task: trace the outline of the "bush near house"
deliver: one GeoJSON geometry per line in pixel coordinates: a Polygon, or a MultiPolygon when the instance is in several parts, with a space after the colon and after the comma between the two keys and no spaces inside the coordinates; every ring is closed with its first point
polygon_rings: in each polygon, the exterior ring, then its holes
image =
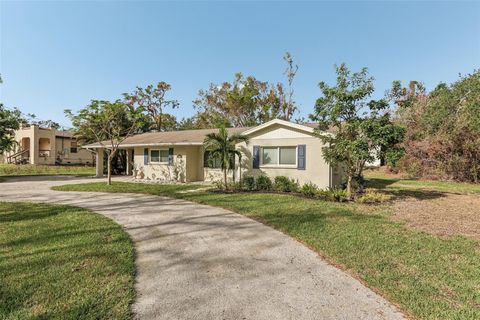
{"type": "Polygon", "coordinates": [[[273,185],[271,179],[267,176],[262,175],[257,178],[256,183],[257,189],[261,191],[271,191],[273,187],[273,185]]]}
{"type": "Polygon", "coordinates": [[[283,176],[276,176],[274,179],[274,190],[281,192],[297,192],[300,188],[299,184],[293,179],[283,176]]]}

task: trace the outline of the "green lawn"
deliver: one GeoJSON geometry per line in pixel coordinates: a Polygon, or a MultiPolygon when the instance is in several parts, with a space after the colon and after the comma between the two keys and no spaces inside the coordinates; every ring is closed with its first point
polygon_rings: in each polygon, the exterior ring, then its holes
{"type": "Polygon", "coordinates": [[[5,176],[20,176],[43,175],[68,175],[89,176],[95,174],[95,167],[89,166],[75,166],[41,165],[22,165],[4,164],[0,164],[0,177],[5,176]]]}
{"type": "Polygon", "coordinates": [[[381,189],[386,191],[397,192],[405,191],[406,192],[414,190],[415,191],[430,191],[439,192],[462,193],[480,193],[480,184],[461,183],[457,182],[447,181],[421,180],[399,178],[394,175],[385,173],[378,169],[376,170],[365,170],[365,176],[370,187],[381,189]]]}
{"type": "Polygon", "coordinates": [[[134,298],[134,249],[131,240],[121,227],[109,219],[93,212],[69,206],[23,203],[10,203],[0,202],[0,319],[131,319],[130,306],[134,298]]]}
{"type": "Polygon", "coordinates": [[[202,188],[198,185],[161,185],[114,182],[112,186],[108,186],[104,183],[91,183],[54,187],[55,190],[119,192],[130,192],[169,196],[226,208],[263,222],[290,235],[304,243],[335,264],[359,278],[393,302],[400,306],[403,311],[419,319],[480,319],[480,246],[478,242],[461,237],[442,238],[408,229],[399,223],[393,222],[388,218],[389,212],[388,206],[367,207],[363,205],[335,203],[307,199],[288,195],[259,193],[239,193],[227,194],[204,191],[190,192],[184,191],[202,188]]]}

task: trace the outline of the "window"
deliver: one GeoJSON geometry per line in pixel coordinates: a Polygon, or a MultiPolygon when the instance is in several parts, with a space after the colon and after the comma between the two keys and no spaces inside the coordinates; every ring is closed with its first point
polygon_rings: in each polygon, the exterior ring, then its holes
{"type": "Polygon", "coordinates": [[[297,161],[297,151],[295,145],[290,147],[263,147],[261,155],[262,163],[263,166],[295,166],[297,161]]]}
{"type": "Polygon", "coordinates": [[[207,168],[221,168],[221,160],[216,157],[211,157],[211,152],[209,151],[205,151],[204,154],[204,167],[207,168]]]}
{"type": "Polygon", "coordinates": [[[168,163],[169,159],[168,149],[163,149],[161,150],[150,150],[150,162],[153,163],[168,163]]]}
{"type": "Polygon", "coordinates": [[[278,163],[278,147],[264,147],[262,150],[262,164],[265,165],[277,165],[278,163]]]}
{"type": "Polygon", "coordinates": [[[72,153],[77,153],[77,141],[75,140],[71,140],[71,144],[70,151],[72,153]]]}
{"type": "Polygon", "coordinates": [[[280,153],[279,158],[279,163],[282,165],[296,165],[296,147],[280,147],[279,149],[280,153]]]}

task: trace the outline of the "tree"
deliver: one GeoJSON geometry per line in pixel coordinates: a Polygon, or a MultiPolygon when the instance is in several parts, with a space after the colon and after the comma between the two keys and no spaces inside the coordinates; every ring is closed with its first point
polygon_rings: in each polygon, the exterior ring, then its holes
{"type": "Polygon", "coordinates": [[[50,119],[46,120],[42,120],[38,118],[35,114],[31,113],[27,113],[24,117],[23,116],[21,122],[27,125],[35,125],[40,127],[47,128],[60,129],[60,124],[50,119]]]}
{"type": "Polygon", "coordinates": [[[235,156],[241,157],[241,152],[236,149],[235,145],[241,142],[245,142],[248,143],[248,137],[238,133],[236,133],[229,135],[227,130],[225,127],[221,127],[217,133],[208,133],[204,141],[204,149],[210,152],[210,157],[218,159],[220,162],[221,170],[222,168],[224,174],[224,178],[225,190],[229,189],[228,188],[227,175],[227,170],[234,170],[234,161],[235,156]]]}
{"type": "Polygon", "coordinates": [[[151,129],[159,131],[168,131],[171,127],[172,118],[176,121],[175,117],[165,112],[165,109],[169,107],[173,109],[177,108],[179,104],[177,100],[167,100],[165,96],[171,88],[171,85],[161,80],[156,86],[150,85],[144,88],[138,87],[136,89],[132,94],[124,94],[125,101],[131,106],[136,108],[140,107],[144,109],[152,119],[151,129]]]}
{"type": "Polygon", "coordinates": [[[15,130],[18,130],[22,116],[21,117],[21,112],[17,109],[10,110],[5,107],[1,102],[0,104],[0,154],[11,151],[16,143],[15,138],[15,130]]]}
{"type": "Polygon", "coordinates": [[[293,96],[294,92],[293,87],[293,81],[298,70],[298,65],[293,63],[293,58],[289,52],[286,52],[283,58],[287,63],[287,67],[284,73],[287,77],[288,87],[288,99],[284,99],[281,118],[285,120],[290,121],[293,116],[298,110],[293,100],[293,96]]]}
{"type": "Polygon", "coordinates": [[[245,127],[258,125],[269,120],[282,117],[282,112],[285,108],[284,88],[281,84],[273,85],[269,85],[268,82],[261,81],[252,76],[245,77],[240,73],[236,73],[233,82],[225,82],[220,85],[215,84],[211,84],[208,90],[200,90],[198,98],[193,101],[194,107],[197,111],[195,118],[197,127],[202,128],[208,128],[224,126],[229,127],[245,127]]]}
{"type": "Polygon", "coordinates": [[[96,100],[92,100],[89,105],[74,114],[69,110],[65,110],[66,114],[71,120],[74,127],[76,135],[81,139],[90,139],[93,137],[95,141],[105,148],[107,155],[107,172],[108,180],[107,184],[111,185],[111,168],[112,160],[116,154],[121,143],[128,137],[138,132],[144,123],[143,109],[139,107],[135,108],[127,105],[119,99],[113,102],[96,100]]]}
{"type": "Polygon", "coordinates": [[[347,197],[352,200],[354,189],[353,180],[361,181],[363,177],[363,170],[366,162],[374,160],[375,156],[380,156],[380,152],[386,152],[396,138],[391,136],[401,136],[400,132],[383,112],[388,109],[388,103],[384,100],[368,100],[374,91],[373,78],[368,75],[368,71],[365,67],[359,72],[351,73],[344,63],[339,66],[335,66],[337,77],[336,86],[330,86],[322,81],[319,85],[323,95],[317,99],[314,114],[310,115],[314,121],[318,121],[319,126],[316,130],[318,137],[324,142],[323,157],[329,163],[344,166],[347,177],[347,197]],[[335,130],[334,134],[324,133],[329,128],[335,130]],[[390,135],[385,138],[385,134],[390,135]]]}
{"type": "Polygon", "coordinates": [[[410,84],[409,88],[403,88],[399,81],[394,82],[390,95],[395,99],[397,107],[396,121],[406,129],[404,145],[406,154],[400,161],[400,167],[411,176],[474,182],[479,183],[480,177],[480,71],[476,70],[472,73],[461,77],[455,82],[451,84],[440,83],[432,92],[426,92],[422,85],[415,82],[410,84]]]}

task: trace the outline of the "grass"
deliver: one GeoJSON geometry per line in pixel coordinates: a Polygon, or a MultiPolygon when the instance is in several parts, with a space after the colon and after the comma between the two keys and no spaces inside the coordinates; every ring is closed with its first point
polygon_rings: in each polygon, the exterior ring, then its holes
{"type": "Polygon", "coordinates": [[[449,181],[421,180],[400,178],[397,176],[383,172],[379,170],[365,170],[365,176],[368,181],[369,186],[375,188],[393,192],[405,191],[409,191],[413,190],[418,191],[431,191],[438,192],[461,193],[480,193],[480,184],[464,183],[449,181]]]}
{"type": "Polygon", "coordinates": [[[10,203],[0,202],[0,319],[131,319],[130,306],[134,298],[134,249],[131,240],[121,227],[109,219],[87,210],[68,206],[24,203],[10,203]]]}
{"type": "Polygon", "coordinates": [[[89,176],[95,174],[95,167],[89,166],[70,166],[48,165],[22,165],[4,164],[0,164],[0,178],[3,176],[22,176],[45,175],[66,175],[89,176]]]}
{"type": "Polygon", "coordinates": [[[294,237],[318,252],[333,263],[346,270],[399,306],[404,312],[418,319],[480,319],[480,247],[478,242],[462,237],[442,238],[408,229],[399,223],[390,221],[387,207],[376,207],[372,212],[368,207],[356,204],[345,204],[306,199],[289,195],[265,193],[235,193],[229,194],[210,192],[203,190],[195,192],[184,192],[201,187],[197,185],[158,185],[115,182],[111,186],[101,183],[93,183],[59,186],[54,190],[74,191],[130,192],[151,194],[174,197],[226,208],[263,222],[294,237]]]}

